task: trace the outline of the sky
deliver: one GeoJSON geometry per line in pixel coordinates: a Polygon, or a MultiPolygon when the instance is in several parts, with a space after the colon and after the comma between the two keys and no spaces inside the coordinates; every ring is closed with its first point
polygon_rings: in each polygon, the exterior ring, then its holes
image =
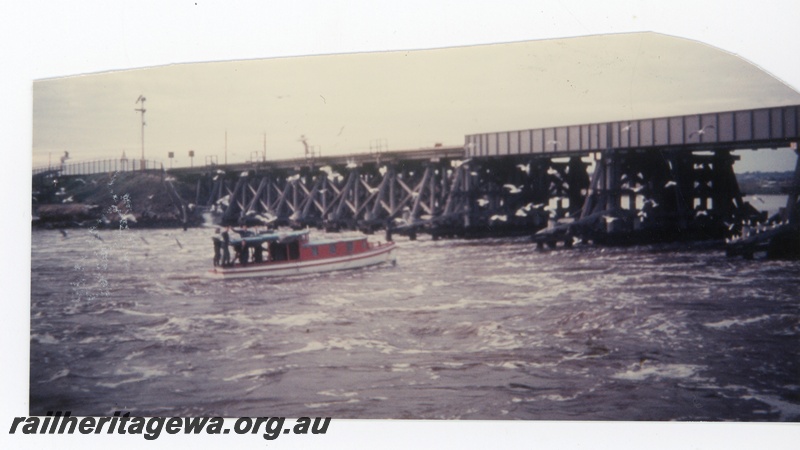
{"type": "MultiPolygon", "coordinates": [[[[229,110],[251,100],[239,92],[235,74],[222,70],[203,79],[150,82],[121,77],[127,88],[101,83],[49,100],[46,109],[33,102],[49,88],[34,89],[34,81],[77,75],[203,62],[445,48],[648,31],[699,41],[751,61],[796,91],[800,86],[800,4],[796,0],[658,1],[637,0],[439,1],[435,0],[383,1],[175,1],[171,2],[106,0],[4,2],[0,9],[1,94],[0,141],[6,161],[1,165],[6,220],[0,222],[3,235],[14,237],[1,260],[4,288],[2,339],[4,362],[0,424],[26,412],[27,357],[30,287],[30,164],[45,162],[48,154],[69,148],[76,159],[92,144],[115,158],[124,150],[136,153],[139,124],[134,102],[141,93],[147,96],[146,152],[152,147],[153,157],[173,149],[180,158],[189,149],[220,153],[228,129],[228,149],[238,157],[263,147],[263,132],[268,134],[267,150],[278,157],[278,150],[300,156],[299,134],[306,134],[311,145],[320,145],[323,152],[367,150],[371,139],[385,139],[390,148],[423,146],[439,140],[458,145],[464,142],[461,133],[535,127],[522,117],[499,124],[482,115],[478,124],[448,112],[422,121],[404,116],[389,129],[377,128],[382,122],[380,96],[365,107],[336,109],[340,102],[348,106],[347,90],[288,92],[274,79],[247,108],[266,117],[250,123],[224,119],[229,110]],[[172,98],[193,82],[204,87],[213,84],[214,76],[236,95],[233,107],[218,97],[226,92],[194,91],[179,99],[172,98]],[[268,115],[286,92],[301,110],[288,124],[268,115]],[[454,133],[414,133],[431,121],[463,119],[454,133]],[[63,118],[56,127],[32,130],[35,120],[63,118]],[[95,116],[88,98],[103,98],[108,109],[95,116]],[[339,120],[343,110],[357,109],[359,119],[339,120]],[[77,117],[91,117],[95,124],[76,123],[77,117]],[[193,131],[170,141],[184,127],[193,131]],[[303,120],[303,110],[316,120],[303,120]]],[[[493,431],[465,422],[455,433],[443,434],[442,428],[410,423],[384,448],[426,447],[425,443],[448,443],[466,448],[495,447],[501,435],[504,448],[593,448],[745,448],[757,439],[760,446],[776,449],[791,448],[800,438],[797,426],[710,424],[665,424],[621,429],[603,424],[564,429],[559,423],[494,424],[493,431]]],[[[347,439],[358,440],[361,429],[342,421],[337,435],[305,444],[346,449],[347,439]]],[[[750,152],[751,158],[768,169],[792,170],[794,158],[781,158],[778,152],[750,152]]],[[[40,435],[26,441],[30,448],[63,443],[40,435]]],[[[463,74],[450,72],[434,86],[447,90],[463,74]]],[[[424,111],[430,108],[408,89],[399,93],[424,111]]],[[[513,100],[518,91],[510,90],[501,95],[494,89],[493,97],[513,100]]],[[[315,76],[337,75],[334,69],[316,68],[315,76]]],[[[176,441],[161,439],[148,447],[169,447],[176,441]]],[[[490,61],[475,61],[471,69],[497,66],[490,61]]],[[[97,436],[96,444],[126,445],[97,436]]],[[[443,130],[452,123],[436,123],[429,130],[443,130]]],[[[348,86],[375,93],[369,85],[348,86]]],[[[484,100],[479,85],[474,101],[484,100]]],[[[292,72],[298,81],[310,74],[292,72]]],[[[636,105],[632,113],[644,113],[636,105]]]]}
{"type": "MultiPolygon", "coordinates": [[[[512,1],[508,7],[543,23],[568,19],[562,35],[553,36],[554,31],[513,34],[499,43],[473,41],[432,43],[432,49],[343,49],[323,55],[293,56],[258,53],[247,58],[235,51],[222,62],[191,63],[191,59],[176,59],[148,68],[125,70],[111,62],[89,71],[46,75],[33,83],[31,156],[33,168],[56,164],[66,151],[73,161],[143,157],[176,166],[204,163],[211,158],[224,162],[298,157],[304,154],[303,138],[319,154],[363,153],[374,149],[403,150],[443,145],[462,145],[466,134],[773,106],[800,103],[791,66],[758,67],[760,54],[738,56],[727,45],[748,47],[721,31],[700,33],[719,39],[719,45],[677,33],[693,16],[686,11],[680,25],[650,29],[665,34],[635,33],[634,24],[654,22],[655,13],[674,14],[685,9],[657,7],[632,12],[628,26],[608,27],[612,35],[593,35],[603,30],[587,19],[591,13],[611,24],[608,10],[586,5],[574,10],[559,2],[551,15],[512,1]],[[143,149],[140,118],[135,101],[141,95],[147,97],[143,149]],[[583,32],[571,36],[568,31],[577,25],[583,32]]],[[[790,166],[794,156],[789,150],[762,155],[744,151],[737,171],[768,170],[790,166]]],[[[141,12],[122,7],[114,17],[127,53],[141,12]]],[[[448,10],[433,27],[451,30],[453,11],[448,10]]],[[[345,25],[353,23],[352,17],[333,15],[345,25]]],[[[712,15],[694,8],[706,23],[712,15]]],[[[409,13],[393,9],[397,21],[409,13]]],[[[177,31],[168,37],[181,44],[177,31]]],[[[199,23],[198,17],[189,17],[187,24],[199,23]]]]}
{"type": "Polygon", "coordinates": [[[189,149],[200,164],[215,156],[219,162],[241,162],[251,159],[282,159],[304,155],[303,138],[318,154],[362,153],[379,146],[384,150],[401,150],[446,145],[462,145],[466,134],[786,105],[800,104],[800,94],[741,58],[695,41],[652,33],[617,34],[426,50],[379,52],[187,64],[42,80],[33,84],[33,156],[35,167],[54,162],[66,150],[74,162],[125,156],[165,161],[172,151],[174,166],[190,165],[189,149]],[[146,99],[144,149],[142,145],[140,104],[133,104],[142,94],[146,99]]]}

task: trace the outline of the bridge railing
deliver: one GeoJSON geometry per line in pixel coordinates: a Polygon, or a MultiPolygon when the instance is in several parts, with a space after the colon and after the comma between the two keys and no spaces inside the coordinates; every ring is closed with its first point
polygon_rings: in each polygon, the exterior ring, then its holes
{"type": "Polygon", "coordinates": [[[99,160],[87,161],[33,168],[33,175],[49,172],[57,172],[61,175],[85,175],[114,172],[132,172],[146,170],[163,170],[163,163],[152,160],[132,160],[107,159],[99,160]]]}

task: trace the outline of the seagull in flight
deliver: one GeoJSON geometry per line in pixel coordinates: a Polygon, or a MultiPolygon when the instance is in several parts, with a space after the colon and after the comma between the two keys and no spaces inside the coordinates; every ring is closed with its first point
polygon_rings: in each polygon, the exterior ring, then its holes
{"type": "Polygon", "coordinates": [[[667,182],[664,187],[667,188],[676,186],[678,184],[674,181],[671,180],[667,182]]]}
{"type": "Polygon", "coordinates": [[[137,221],[136,217],[132,214],[128,213],[124,213],[124,214],[120,212],[119,217],[121,221],[130,221],[135,223],[137,221]]]}
{"type": "Polygon", "coordinates": [[[701,136],[702,136],[709,130],[714,130],[716,126],[712,125],[707,125],[702,128],[691,133],[690,132],[689,138],[691,138],[696,135],[701,136]]]}
{"type": "Polygon", "coordinates": [[[517,194],[521,192],[522,192],[522,186],[518,187],[512,184],[506,184],[502,187],[508,190],[510,194],[517,194]]]}
{"type": "Polygon", "coordinates": [[[265,213],[263,214],[257,214],[253,217],[257,220],[265,224],[269,224],[277,220],[277,217],[269,213],[265,213]]]}
{"type": "Polygon", "coordinates": [[[646,207],[648,205],[654,208],[658,206],[658,203],[651,199],[645,199],[643,203],[646,207]]]}
{"type": "Polygon", "coordinates": [[[490,221],[494,222],[495,221],[499,221],[506,222],[507,220],[507,216],[505,215],[494,215],[490,217],[490,221]]]}

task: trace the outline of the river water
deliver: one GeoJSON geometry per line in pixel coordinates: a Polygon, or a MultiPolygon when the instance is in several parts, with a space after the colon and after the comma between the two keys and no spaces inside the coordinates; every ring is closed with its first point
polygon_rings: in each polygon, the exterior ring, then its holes
{"type": "Polygon", "coordinates": [[[267,282],[256,279],[221,281],[203,277],[211,264],[211,229],[72,231],[65,237],[57,231],[33,230],[32,260],[30,414],[69,410],[74,415],[109,415],[118,410],[138,415],[201,416],[331,416],[336,418],[800,421],[800,262],[730,260],[719,247],[676,245],[624,248],[577,247],[571,250],[538,251],[527,239],[409,241],[399,237],[398,265],[267,282]]]}

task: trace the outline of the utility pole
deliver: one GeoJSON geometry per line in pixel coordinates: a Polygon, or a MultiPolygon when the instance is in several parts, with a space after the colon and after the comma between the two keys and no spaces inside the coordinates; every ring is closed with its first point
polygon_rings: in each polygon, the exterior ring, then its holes
{"type": "Polygon", "coordinates": [[[262,162],[265,162],[266,160],[266,132],[264,132],[263,151],[263,155],[262,162]]]}
{"type": "Polygon", "coordinates": [[[225,150],[224,163],[227,167],[227,130],[225,130],[225,150]]]}
{"type": "Polygon", "coordinates": [[[134,110],[141,113],[141,170],[144,170],[145,166],[144,145],[144,132],[145,122],[144,115],[146,111],[144,105],[146,98],[142,95],[140,95],[135,103],[141,103],[141,107],[134,110]]]}

